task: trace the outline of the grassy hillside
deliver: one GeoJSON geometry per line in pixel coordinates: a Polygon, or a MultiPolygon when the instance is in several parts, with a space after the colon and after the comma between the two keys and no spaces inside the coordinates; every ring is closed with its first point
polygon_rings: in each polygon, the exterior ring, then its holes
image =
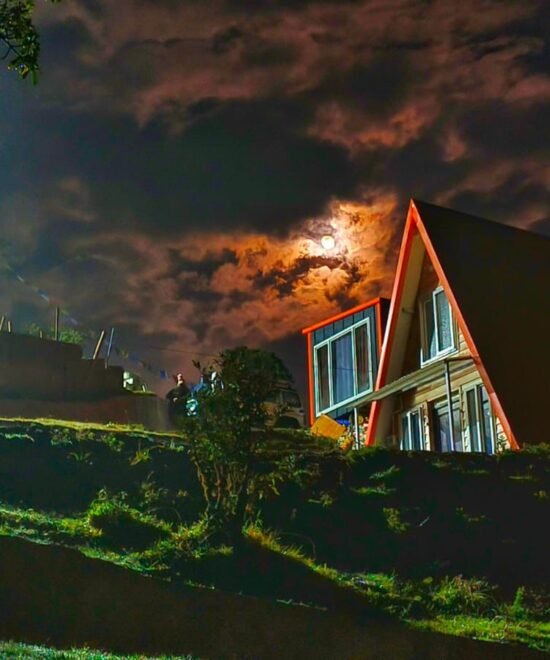
{"type": "MultiPolygon", "coordinates": [[[[21,660],[133,660],[144,660],[144,655],[117,655],[89,649],[85,648],[79,649],[72,649],[60,651],[55,649],[44,646],[25,644],[10,641],[6,642],[0,642],[0,657],[21,660]]],[[[156,656],[154,660],[172,660],[176,656],[156,656]]],[[[178,656],[178,660],[193,660],[192,656],[178,656]]],[[[151,656],[149,660],[153,660],[151,656]]]]}
{"type": "Polygon", "coordinates": [[[374,449],[343,456],[327,445],[295,432],[274,434],[257,466],[262,470],[279,461],[270,485],[257,494],[245,549],[238,557],[223,541],[206,538],[200,519],[203,501],[182,437],[147,433],[142,430],[12,422],[0,422],[0,533],[78,548],[82,553],[112,561],[144,573],[183,582],[288,602],[303,602],[357,618],[380,614],[397,617],[417,627],[496,641],[511,641],[550,651],[548,550],[540,527],[550,514],[550,452],[544,448],[501,456],[409,454],[374,449]]]}

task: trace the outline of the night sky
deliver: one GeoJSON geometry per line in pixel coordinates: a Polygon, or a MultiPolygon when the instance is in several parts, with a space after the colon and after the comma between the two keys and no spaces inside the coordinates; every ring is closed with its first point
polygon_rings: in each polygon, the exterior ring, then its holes
{"type": "MultiPolygon", "coordinates": [[[[338,311],[391,291],[397,251],[410,196],[550,234],[550,65],[549,44],[550,3],[545,0],[334,0],[67,0],[58,7],[38,1],[37,24],[42,36],[42,74],[38,86],[0,69],[0,223],[3,255],[19,273],[53,297],[90,328],[116,328],[118,342],[157,367],[195,377],[191,361],[239,344],[275,349],[293,370],[301,390],[305,379],[305,345],[299,329],[338,311]],[[323,251],[320,237],[334,234],[337,247],[323,251]]],[[[10,315],[16,328],[52,319],[51,306],[3,270],[0,274],[0,313],[10,315]]],[[[160,393],[169,387],[145,373],[160,393]]]]}

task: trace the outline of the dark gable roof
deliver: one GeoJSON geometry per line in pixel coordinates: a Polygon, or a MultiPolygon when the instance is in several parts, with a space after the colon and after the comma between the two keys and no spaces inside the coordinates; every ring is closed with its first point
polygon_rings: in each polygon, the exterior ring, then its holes
{"type": "Polygon", "coordinates": [[[530,232],[414,200],[416,207],[493,386],[519,444],[550,442],[549,420],[550,414],[550,239],[530,232]]]}

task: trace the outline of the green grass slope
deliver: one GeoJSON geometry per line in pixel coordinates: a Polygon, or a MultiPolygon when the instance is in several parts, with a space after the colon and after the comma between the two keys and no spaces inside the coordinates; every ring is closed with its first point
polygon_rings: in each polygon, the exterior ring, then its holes
{"type": "Polygon", "coordinates": [[[200,491],[182,437],[131,429],[31,423],[13,420],[0,422],[0,534],[71,547],[91,557],[103,558],[148,575],[179,583],[324,608],[355,620],[371,620],[373,616],[391,616],[418,628],[493,641],[508,641],[550,652],[550,606],[547,549],[541,529],[550,512],[550,452],[544,448],[501,456],[412,454],[373,449],[344,456],[303,432],[271,433],[259,462],[262,470],[285,458],[272,487],[257,494],[245,549],[237,556],[230,548],[205,536],[200,520],[202,505],[200,491]]]}

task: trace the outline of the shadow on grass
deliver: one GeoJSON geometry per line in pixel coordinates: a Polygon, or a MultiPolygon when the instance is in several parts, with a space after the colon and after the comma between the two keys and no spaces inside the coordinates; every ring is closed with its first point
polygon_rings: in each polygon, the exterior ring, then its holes
{"type": "Polygon", "coordinates": [[[174,567],[182,578],[206,586],[211,586],[225,591],[295,603],[302,603],[337,611],[342,614],[358,619],[390,619],[389,615],[369,604],[364,596],[348,587],[338,585],[333,578],[322,574],[323,568],[318,572],[313,570],[305,563],[294,557],[270,549],[247,537],[239,553],[221,553],[196,559],[180,559],[174,567]]]}

